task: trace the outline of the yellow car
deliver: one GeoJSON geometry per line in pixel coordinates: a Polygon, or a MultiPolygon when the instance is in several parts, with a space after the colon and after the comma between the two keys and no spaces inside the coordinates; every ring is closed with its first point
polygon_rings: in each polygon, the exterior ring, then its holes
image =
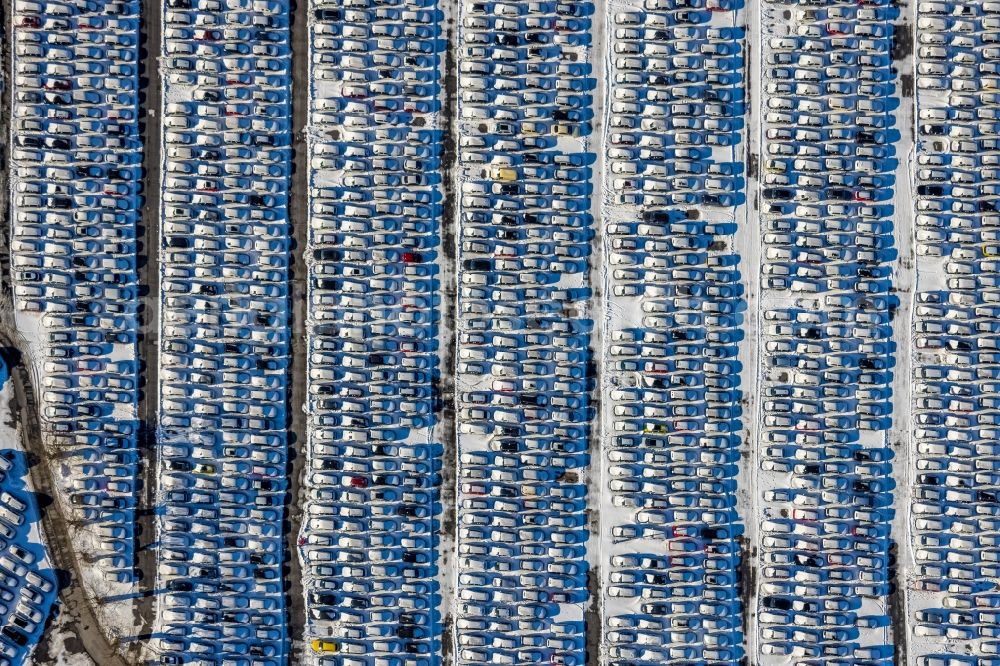
{"type": "Polygon", "coordinates": [[[314,639],[312,642],[312,647],[313,651],[323,653],[334,653],[339,652],[339,645],[333,642],[325,641],[321,639],[314,639]]]}
{"type": "Polygon", "coordinates": [[[554,127],[554,134],[562,136],[570,136],[577,137],[581,135],[581,129],[579,124],[556,124],[554,127]]]}
{"type": "Polygon", "coordinates": [[[545,125],[539,122],[525,121],[520,126],[521,134],[532,135],[536,135],[545,133],[547,129],[545,125]]]}
{"type": "Polygon", "coordinates": [[[517,172],[514,168],[496,167],[491,168],[491,176],[494,180],[507,181],[512,181],[517,179],[517,172]]]}

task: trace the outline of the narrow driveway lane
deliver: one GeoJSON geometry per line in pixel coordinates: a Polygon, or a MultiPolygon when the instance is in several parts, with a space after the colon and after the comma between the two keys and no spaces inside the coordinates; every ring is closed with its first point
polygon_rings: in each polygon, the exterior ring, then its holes
{"type": "Polygon", "coordinates": [[[307,441],[305,412],[306,362],[308,351],[306,344],[307,290],[307,271],[304,254],[308,239],[308,160],[306,139],[309,97],[308,0],[291,0],[292,95],[292,172],[288,211],[292,246],[289,274],[290,354],[288,385],[288,426],[289,490],[287,495],[286,516],[287,525],[286,538],[287,567],[285,571],[287,591],[288,636],[290,641],[289,664],[302,663],[302,643],[306,621],[297,543],[304,501],[301,485],[307,441]]]}
{"type": "Polygon", "coordinates": [[[161,13],[159,0],[143,0],[140,42],[140,97],[139,120],[143,143],[143,204],[140,220],[141,229],[139,255],[137,263],[139,282],[144,294],[141,298],[139,341],[140,375],[138,413],[141,424],[139,445],[143,454],[142,483],[137,514],[136,566],[141,575],[138,586],[145,594],[137,601],[136,610],[140,636],[148,634],[155,618],[155,596],[152,592],[156,574],[155,542],[157,538],[154,511],[157,483],[156,415],[158,402],[159,282],[159,253],[161,86],[158,57],[161,51],[161,13]]]}

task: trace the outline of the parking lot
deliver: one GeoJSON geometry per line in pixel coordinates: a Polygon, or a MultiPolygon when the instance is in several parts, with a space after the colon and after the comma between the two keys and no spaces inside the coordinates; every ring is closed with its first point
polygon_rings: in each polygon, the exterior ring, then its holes
{"type": "Polygon", "coordinates": [[[997,208],[995,190],[997,95],[996,75],[1000,22],[1000,7],[993,3],[921,2],[916,29],[917,152],[916,157],[916,253],[920,276],[914,308],[913,416],[914,466],[910,526],[914,535],[913,633],[923,666],[995,663],[1000,650],[994,607],[997,603],[992,533],[997,500],[995,477],[996,372],[994,351],[999,311],[995,307],[997,263],[997,208]]]}
{"type": "MultiPolygon", "coordinates": [[[[17,446],[17,434],[9,422],[4,422],[2,435],[4,448],[0,452],[0,665],[23,664],[40,638],[55,597],[56,587],[56,573],[40,539],[36,522],[39,518],[39,507],[25,481],[27,476],[26,457],[17,446]]],[[[4,397],[11,397],[10,382],[3,390],[4,397]]]]}
{"type": "Polygon", "coordinates": [[[442,184],[439,170],[442,151],[440,73],[442,58],[441,10],[433,3],[346,3],[317,1],[310,4],[309,233],[306,261],[309,268],[308,369],[308,436],[305,515],[298,541],[307,613],[306,640],[310,663],[427,666],[441,649],[438,568],[442,446],[432,438],[441,406],[439,369],[442,184]]]}
{"type": "Polygon", "coordinates": [[[736,477],[742,422],[739,346],[746,321],[740,255],[730,250],[745,201],[746,168],[740,159],[744,119],[744,29],[740,27],[742,14],[736,5],[644,2],[613,13],[608,39],[612,62],[606,147],[604,244],[607,254],[605,297],[608,322],[603,339],[604,385],[611,389],[603,393],[602,564],[608,567],[604,583],[602,643],[612,664],[671,663],[677,659],[717,664],[739,663],[744,654],[738,574],[740,555],[736,539],[744,531],[736,511],[736,477]]]}
{"type": "MultiPolygon", "coordinates": [[[[154,662],[206,666],[432,666],[436,664],[737,664],[974,666],[1000,664],[994,507],[1000,494],[995,468],[997,208],[1000,3],[990,1],[792,0],[532,0],[448,3],[414,0],[166,0],[154,18],[130,0],[14,0],[10,81],[10,251],[16,325],[33,360],[44,432],[81,559],[84,586],[107,633],[154,662]],[[155,523],[155,582],[135,621],[110,605],[134,602],[136,513],[155,523]],[[155,247],[140,246],[143,172],[140,127],[160,143],[155,247]],[[139,56],[143,35],[163,33],[155,55],[163,103],[142,102],[139,56]],[[157,382],[154,452],[138,449],[140,382],[157,382]],[[292,130],[292,48],[308,62],[304,115],[292,130]],[[157,304],[142,304],[138,275],[158,271],[157,304]],[[146,506],[139,472],[155,467],[155,506],[146,506]],[[303,413],[305,441],[291,438],[289,409],[303,413]],[[292,299],[304,290],[306,311],[291,334],[292,299]],[[157,330],[143,348],[141,318],[157,330]],[[155,598],[155,624],[139,616],[155,598]],[[309,43],[290,37],[291,17],[309,43]]],[[[34,528],[30,497],[0,477],[0,665],[20,663],[40,636],[57,591],[40,553],[22,546],[34,528]]]]}
{"type": "Polygon", "coordinates": [[[895,86],[890,61],[893,9],[885,3],[828,2],[814,8],[774,2],[761,8],[769,39],[763,42],[763,162],[761,207],[764,256],[762,282],[762,424],[757,483],[763,499],[760,531],[762,548],[758,608],[760,650],[770,664],[789,654],[814,659],[856,659],[888,664],[893,648],[885,644],[890,586],[888,523],[892,501],[891,457],[885,432],[891,424],[890,385],[894,363],[891,322],[899,301],[891,286],[889,265],[895,255],[892,220],[895,86]]]}
{"type": "Polygon", "coordinates": [[[286,211],[289,173],[290,88],[287,3],[273,0],[228,0],[223,10],[214,0],[169,0],[164,8],[162,75],[163,79],[160,283],[159,527],[157,652],[163,664],[237,664],[249,658],[261,666],[282,663],[287,648],[283,588],[283,507],[288,484],[286,469],[286,394],[289,230],[286,211]]]}
{"type": "Polygon", "coordinates": [[[585,487],[580,476],[587,464],[591,411],[588,395],[595,379],[589,351],[592,324],[588,269],[593,226],[591,198],[594,69],[590,57],[593,4],[576,3],[462,4],[458,42],[460,238],[457,269],[459,274],[458,361],[456,376],[458,443],[458,581],[455,604],[457,663],[584,663],[583,608],[587,598],[585,487]]]}
{"type": "Polygon", "coordinates": [[[35,348],[43,428],[58,464],[62,486],[57,500],[66,504],[83,527],[74,542],[94,559],[94,577],[88,585],[130,584],[134,581],[134,513],[139,457],[136,448],[136,309],[136,212],[139,202],[141,147],[137,137],[137,3],[131,2],[88,4],[19,1],[14,4],[10,172],[11,204],[10,250],[17,322],[35,348]]]}

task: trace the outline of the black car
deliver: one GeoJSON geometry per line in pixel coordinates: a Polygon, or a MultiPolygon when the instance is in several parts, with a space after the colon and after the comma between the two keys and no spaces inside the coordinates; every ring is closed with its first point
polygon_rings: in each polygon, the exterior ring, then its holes
{"type": "Polygon", "coordinates": [[[644,222],[667,223],[677,221],[683,217],[683,215],[679,215],[676,211],[645,211],[642,216],[644,222]]]}
{"type": "Polygon", "coordinates": [[[313,591],[310,594],[310,598],[312,603],[324,605],[335,605],[337,602],[336,594],[313,591]]]}
{"type": "Polygon", "coordinates": [[[340,249],[333,248],[321,248],[314,250],[314,258],[318,261],[340,261],[343,255],[340,249]]]}
{"type": "Polygon", "coordinates": [[[917,192],[919,196],[941,196],[945,194],[944,186],[931,184],[918,185],[917,192]]]}
{"type": "Polygon", "coordinates": [[[165,465],[170,471],[189,472],[193,468],[190,462],[186,460],[172,459],[168,459],[165,461],[165,465]]]}
{"type": "Polygon", "coordinates": [[[520,399],[523,404],[538,406],[544,406],[548,404],[548,397],[543,394],[523,394],[520,399]]]}
{"type": "Polygon", "coordinates": [[[326,8],[316,9],[314,13],[316,20],[323,21],[338,21],[342,20],[342,11],[338,9],[326,8]]]}
{"type": "Polygon", "coordinates": [[[660,603],[651,603],[647,604],[643,604],[641,607],[642,612],[650,615],[659,616],[666,616],[671,614],[669,605],[660,603]]]}
{"type": "Polygon", "coordinates": [[[404,644],[404,651],[411,654],[428,654],[431,648],[425,643],[418,643],[408,642],[404,644]]]}
{"type": "Polygon", "coordinates": [[[427,623],[427,618],[424,613],[416,612],[412,612],[408,613],[400,613],[399,622],[404,625],[422,625],[427,623]]]}
{"type": "Polygon", "coordinates": [[[412,564],[424,564],[428,562],[428,557],[422,553],[407,550],[403,554],[401,559],[404,562],[412,564]]]}
{"type": "Polygon", "coordinates": [[[383,366],[392,364],[394,360],[391,354],[376,353],[368,354],[368,366],[383,366]]]}
{"type": "Polygon", "coordinates": [[[506,453],[517,453],[520,449],[520,443],[516,440],[503,439],[498,441],[497,447],[499,451],[506,453]]]}
{"type": "Polygon", "coordinates": [[[792,190],[783,188],[765,188],[762,193],[766,199],[785,200],[793,199],[794,193],[792,190]]]}
{"type": "Polygon", "coordinates": [[[29,638],[23,633],[9,626],[5,626],[2,630],[3,635],[11,640],[19,646],[26,646],[29,638]]]}
{"type": "Polygon", "coordinates": [[[858,143],[863,145],[878,144],[882,144],[885,142],[885,138],[880,132],[875,132],[859,131],[856,136],[858,143]]]}
{"type": "Polygon", "coordinates": [[[792,602],[788,598],[773,596],[766,596],[761,599],[762,605],[768,608],[772,608],[782,610],[791,610],[792,606],[792,602]]]}
{"type": "Polygon", "coordinates": [[[401,638],[422,638],[426,636],[426,631],[418,627],[411,625],[403,625],[398,627],[397,632],[397,636],[401,638]]]}
{"type": "Polygon", "coordinates": [[[480,258],[475,258],[473,259],[467,259],[463,261],[463,268],[466,270],[487,271],[492,269],[492,261],[480,258]]]}

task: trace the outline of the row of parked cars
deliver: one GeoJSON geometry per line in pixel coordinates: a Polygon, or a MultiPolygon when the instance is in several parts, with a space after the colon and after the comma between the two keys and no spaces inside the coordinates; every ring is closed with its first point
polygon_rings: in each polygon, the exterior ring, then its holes
{"type": "Polygon", "coordinates": [[[764,499],[758,608],[760,650],[764,655],[890,663],[893,648],[884,644],[890,586],[891,456],[885,431],[890,427],[893,349],[891,321],[899,301],[891,291],[889,261],[894,257],[892,227],[895,83],[891,61],[893,16],[899,11],[880,1],[849,2],[833,0],[807,5],[773,2],[763,6],[764,46],[762,181],[763,268],[762,298],[768,302],[761,321],[763,340],[759,487],[764,499]]]}
{"type": "Polygon", "coordinates": [[[613,202],[623,206],[695,206],[707,210],[723,210],[743,202],[744,173],[740,163],[733,162],[732,153],[744,124],[744,92],[742,84],[744,28],[722,20],[733,13],[716,4],[710,11],[702,0],[657,0],[644,3],[643,8],[613,14],[613,40],[610,47],[614,81],[608,100],[610,111],[607,164],[610,170],[613,202]],[[713,155],[727,155],[729,159],[713,159],[713,155]]]}
{"type": "Polygon", "coordinates": [[[611,542],[603,604],[603,642],[611,663],[738,663],[744,655],[737,538],[743,530],[735,510],[742,410],[738,354],[745,314],[738,255],[726,249],[736,229],[736,206],[743,201],[744,165],[733,156],[741,151],[744,41],[735,10],[707,12],[702,2],[658,1],[613,15],[612,59],[607,179],[612,195],[604,229],[610,272],[605,377],[612,389],[604,395],[604,492],[611,509],[606,519],[611,542]],[[647,58],[641,69],[631,66],[636,58],[647,58]]]}
{"type": "Polygon", "coordinates": [[[163,10],[163,77],[162,145],[158,483],[159,542],[157,579],[159,652],[162,664],[282,664],[287,650],[282,568],[284,545],[282,524],[288,484],[286,445],[286,377],[288,362],[288,270],[290,237],[286,210],[290,162],[290,74],[288,4],[282,1],[214,0],[167,0],[163,10]]]}
{"type": "Polygon", "coordinates": [[[71,455],[88,456],[61,485],[76,514],[89,524],[97,558],[107,580],[129,583],[134,579],[133,512],[137,487],[136,414],[136,228],[142,153],[137,122],[137,2],[39,2],[20,0],[13,5],[13,71],[10,164],[12,215],[10,250],[18,321],[39,321],[26,327],[40,330],[44,357],[39,359],[42,427],[52,441],[71,455]]]}
{"type": "Polygon", "coordinates": [[[456,602],[456,659],[457,663],[582,664],[585,660],[583,610],[588,600],[585,546],[588,536],[583,468],[587,467],[594,371],[588,349],[593,326],[587,273],[594,222],[591,213],[591,140],[593,75],[589,47],[594,8],[590,2],[474,2],[461,5],[458,55],[460,212],[458,354],[456,377],[458,440],[458,544],[456,602]]]}
{"type": "Polygon", "coordinates": [[[914,458],[911,524],[915,565],[914,596],[911,643],[926,664],[958,666],[999,663],[1000,627],[996,534],[1000,499],[996,441],[1000,419],[995,351],[1000,329],[1000,309],[996,305],[1000,218],[996,204],[997,122],[1000,116],[997,75],[1000,58],[1000,7],[996,3],[958,2],[920,2],[917,13],[916,79],[917,113],[915,211],[918,271],[942,276],[933,280],[920,280],[914,306],[914,378],[912,399],[914,458]]]}
{"type": "Polygon", "coordinates": [[[441,34],[442,13],[433,2],[348,2],[317,0],[310,4],[309,240],[306,252],[309,280],[307,415],[309,419],[305,513],[299,538],[311,662],[341,666],[427,666],[441,650],[438,569],[442,446],[434,442],[434,428],[441,405],[439,369],[441,282],[438,263],[442,234],[440,80],[445,44],[441,34]]]}

